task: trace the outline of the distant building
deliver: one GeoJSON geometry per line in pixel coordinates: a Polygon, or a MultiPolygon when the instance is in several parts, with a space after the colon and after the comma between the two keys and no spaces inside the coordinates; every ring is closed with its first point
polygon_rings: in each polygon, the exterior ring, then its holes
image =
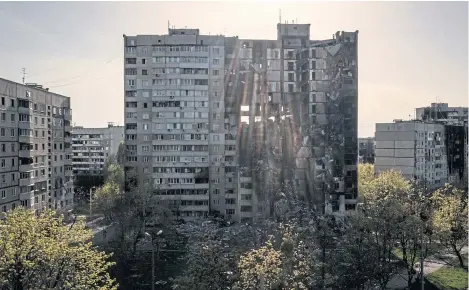
{"type": "Polygon", "coordinates": [[[416,119],[419,120],[439,122],[449,125],[468,125],[468,107],[449,107],[447,103],[433,103],[427,107],[416,108],[416,119]]]}
{"type": "Polygon", "coordinates": [[[71,150],[71,124],[72,114],[69,97],[53,93],[37,84],[21,84],[0,78],[0,205],[0,212],[5,212],[18,206],[22,206],[39,212],[44,209],[54,209],[63,214],[66,220],[73,206],[73,184],[71,150]]]}
{"type": "Polygon", "coordinates": [[[373,137],[369,137],[367,138],[358,138],[358,152],[359,163],[367,163],[374,164],[375,154],[375,141],[373,137]]]}
{"type": "Polygon", "coordinates": [[[78,126],[73,127],[72,137],[73,159],[73,170],[75,178],[94,176],[103,177],[105,164],[108,158],[113,155],[116,155],[120,144],[124,139],[124,127],[109,123],[108,127],[100,128],[86,128],[78,126]]]}
{"type": "Polygon", "coordinates": [[[459,126],[449,125],[439,122],[428,122],[417,120],[409,121],[395,120],[395,123],[386,123],[376,124],[376,129],[375,138],[376,142],[375,157],[375,172],[377,173],[392,169],[400,171],[404,177],[414,180],[430,189],[442,186],[446,183],[457,183],[463,180],[466,168],[467,158],[464,153],[467,142],[467,126],[459,126]]]}

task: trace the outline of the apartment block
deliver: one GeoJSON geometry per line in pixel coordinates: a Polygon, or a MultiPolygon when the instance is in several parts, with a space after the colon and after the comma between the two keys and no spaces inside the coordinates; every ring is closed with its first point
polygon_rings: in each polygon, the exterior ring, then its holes
{"type": "Polygon", "coordinates": [[[103,177],[105,164],[109,157],[116,155],[120,144],[124,141],[124,126],[117,126],[110,122],[107,127],[101,128],[86,128],[78,126],[74,126],[72,131],[73,171],[75,179],[84,178],[91,176],[103,177]]]}
{"type": "Polygon", "coordinates": [[[150,35],[124,36],[125,122],[126,171],[135,170],[141,180],[153,183],[156,195],[173,207],[173,211],[185,219],[205,217],[209,214],[217,214],[239,221],[247,221],[272,215],[279,192],[288,191],[307,201],[320,211],[343,212],[353,208],[356,196],[357,116],[357,33],[338,32],[332,39],[323,41],[310,40],[310,24],[277,24],[278,40],[241,39],[219,35],[201,35],[198,29],[169,29],[167,35],[150,35]],[[324,165],[323,158],[336,158],[334,166],[324,165]],[[315,134],[327,135],[334,138],[315,141],[315,134]]]}
{"type": "Polygon", "coordinates": [[[0,190],[1,194],[0,203],[1,211],[5,212],[18,206],[22,206],[39,212],[46,208],[57,210],[67,218],[73,206],[73,185],[71,139],[71,124],[72,114],[69,97],[53,93],[35,84],[22,85],[5,79],[0,79],[0,190]]]}
{"type": "Polygon", "coordinates": [[[439,122],[449,125],[455,125],[468,126],[468,107],[449,107],[447,103],[431,103],[430,106],[418,108],[416,108],[416,119],[421,120],[439,122]]]}
{"type": "Polygon", "coordinates": [[[459,183],[463,178],[466,170],[465,165],[464,147],[467,147],[467,132],[465,135],[463,130],[467,131],[467,127],[448,125],[442,123],[430,122],[418,120],[407,121],[395,120],[394,123],[386,123],[376,124],[376,133],[375,137],[376,143],[375,172],[377,173],[391,169],[398,170],[403,176],[420,184],[426,188],[431,189],[443,186],[446,183],[459,183]]]}

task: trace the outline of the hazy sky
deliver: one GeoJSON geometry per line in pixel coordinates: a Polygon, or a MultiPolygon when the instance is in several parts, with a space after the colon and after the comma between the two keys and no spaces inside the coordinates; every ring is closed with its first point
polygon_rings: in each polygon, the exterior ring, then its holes
{"type": "Polygon", "coordinates": [[[331,38],[336,31],[359,31],[359,136],[373,136],[375,122],[388,122],[398,118],[407,119],[414,112],[413,108],[437,101],[447,102],[452,106],[467,106],[468,88],[468,2],[241,2],[218,2],[0,2],[0,77],[21,82],[21,68],[25,67],[28,74],[25,82],[36,82],[44,85],[52,91],[72,97],[73,120],[76,125],[104,127],[109,120],[123,124],[123,34],[166,34],[168,21],[177,27],[199,28],[202,34],[222,34],[244,38],[275,39],[280,8],[283,20],[311,23],[311,38],[316,39],[331,38]]]}

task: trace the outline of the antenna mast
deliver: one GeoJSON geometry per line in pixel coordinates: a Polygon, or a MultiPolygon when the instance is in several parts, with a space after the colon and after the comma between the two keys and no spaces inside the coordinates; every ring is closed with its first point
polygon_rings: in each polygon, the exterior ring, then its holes
{"type": "Polygon", "coordinates": [[[281,9],[279,9],[279,23],[281,24],[282,23],[281,18],[281,9]]]}
{"type": "Polygon", "coordinates": [[[23,74],[22,79],[22,83],[25,84],[25,77],[27,73],[26,74],[26,69],[24,68],[22,68],[22,76],[23,74]]]}

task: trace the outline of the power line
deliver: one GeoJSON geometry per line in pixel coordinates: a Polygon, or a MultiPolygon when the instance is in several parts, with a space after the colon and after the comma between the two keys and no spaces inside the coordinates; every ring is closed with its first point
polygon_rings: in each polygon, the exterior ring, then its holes
{"type": "MultiPolygon", "coordinates": [[[[82,81],[86,80],[86,78],[84,79],[78,80],[78,81],[66,84],[53,86],[50,86],[50,88],[55,88],[69,86],[79,83],[82,81]]],[[[108,75],[98,78],[94,79],[95,81],[103,79],[107,77],[109,77],[109,73],[108,75]]]]}
{"type": "MultiPolygon", "coordinates": [[[[41,83],[44,85],[58,83],[66,81],[68,81],[85,77],[89,76],[93,71],[97,69],[101,65],[97,66],[88,70],[81,74],[73,77],[65,78],[60,79],[48,82],[41,83]]],[[[116,59],[120,57],[121,56],[118,56],[104,63],[104,66],[108,65],[110,63],[116,59]]],[[[62,85],[57,85],[60,86],[64,86],[62,85]]],[[[58,86],[53,86],[56,87],[58,86]]]]}

